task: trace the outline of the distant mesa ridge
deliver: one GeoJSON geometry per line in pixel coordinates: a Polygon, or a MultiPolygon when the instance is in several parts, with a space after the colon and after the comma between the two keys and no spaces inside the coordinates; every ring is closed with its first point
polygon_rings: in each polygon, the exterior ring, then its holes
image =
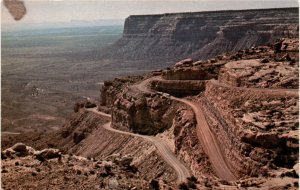
{"type": "Polygon", "coordinates": [[[200,14],[205,14],[222,13],[235,13],[239,12],[240,13],[251,12],[255,11],[256,12],[274,11],[283,10],[290,11],[291,9],[298,10],[298,7],[286,7],[284,8],[271,8],[253,9],[249,9],[231,10],[211,10],[207,11],[191,12],[183,12],[171,13],[153,14],[134,15],[132,15],[128,16],[131,17],[144,17],[142,16],[151,17],[156,17],[172,15],[177,15],[200,14]]]}
{"type": "Polygon", "coordinates": [[[277,9],[236,10],[198,12],[190,13],[173,13],[154,15],[133,15],[128,17],[125,21],[123,37],[114,44],[102,51],[102,56],[111,58],[132,60],[147,59],[159,59],[178,60],[186,57],[190,57],[200,59],[207,59],[215,56],[221,53],[245,49],[275,41],[277,38],[287,37],[291,38],[298,37],[299,31],[299,18],[298,8],[279,8],[277,9]]]}

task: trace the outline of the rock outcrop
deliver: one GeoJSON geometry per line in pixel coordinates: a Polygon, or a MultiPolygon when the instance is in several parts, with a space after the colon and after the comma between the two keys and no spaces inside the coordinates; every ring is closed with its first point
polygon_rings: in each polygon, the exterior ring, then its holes
{"type": "MultiPolygon", "coordinates": [[[[23,145],[28,153],[25,157],[18,154],[21,150],[12,151],[17,147],[15,146],[0,153],[6,156],[5,159],[2,155],[1,168],[2,188],[5,189],[77,189],[83,188],[84,189],[138,189],[150,188],[150,184],[147,180],[140,178],[139,173],[134,164],[128,157],[119,155],[105,159],[88,159],[83,157],[67,154],[58,154],[60,150],[48,149],[37,151],[30,147],[23,145]],[[127,163],[123,161],[127,159],[127,163]]],[[[19,143],[17,146],[22,147],[19,143]]]]}
{"type": "Polygon", "coordinates": [[[175,64],[173,68],[155,71],[144,77],[144,81],[148,81],[148,87],[143,82],[139,82],[122,89],[112,105],[113,125],[120,129],[140,133],[154,134],[163,132],[161,137],[169,140],[174,151],[181,159],[189,165],[194,175],[202,182],[202,175],[214,176],[215,174],[211,163],[198,139],[195,118],[190,107],[175,101],[169,94],[176,96],[196,95],[187,99],[198,103],[201,108],[211,131],[217,138],[224,156],[231,167],[232,172],[238,177],[246,178],[240,182],[242,186],[263,186],[268,183],[263,178],[270,177],[276,182],[275,176],[288,175],[294,179],[296,173],[290,171],[298,162],[298,108],[298,82],[290,78],[298,78],[298,38],[281,40],[283,44],[280,50],[275,50],[273,46],[260,46],[231,53],[225,53],[208,60],[193,61],[192,59],[186,59],[175,64]],[[170,115],[171,119],[162,119],[169,111],[168,106],[177,110],[170,115]],[[281,83],[289,78],[294,82],[281,83]],[[161,106],[154,110],[153,105],[160,104],[161,106]],[[160,113],[153,118],[154,113],[160,113]],[[263,179],[256,178],[261,175],[263,179]],[[142,107],[140,102],[145,102],[142,107]],[[156,125],[153,121],[159,121],[156,125]],[[257,80],[252,80],[255,76],[257,80]],[[147,118],[151,118],[150,122],[147,118]]]}
{"type": "MultiPolygon", "coordinates": [[[[207,157],[199,140],[197,137],[196,126],[196,121],[195,116],[192,110],[186,106],[182,105],[180,109],[177,110],[176,115],[174,119],[172,128],[174,137],[175,153],[183,160],[187,163],[193,172],[194,175],[198,177],[204,174],[211,176],[215,175],[208,157],[207,157]]],[[[213,180],[212,178],[208,180],[213,180]]]]}
{"type": "MultiPolygon", "coordinates": [[[[111,113],[111,125],[114,129],[106,126],[110,120],[107,114],[97,112],[96,108],[85,109],[96,105],[77,104],[74,108],[75,112],[65,124],[63,128],[54,134],[39,136],[32,141],[45,143],[53,148],[37,151],[20,143],[1,152],[1,157],[4,161],[2,172],[6,181],[5,186],[9,188],[17,188],[12,182],[18,180],[28,188],[33,187],[25,179],[53,180],[53,186],[72,188],[78,183],[86,188],[97,189],[128,189],[130,184],[143,189],[148,184],[144,181],[150,181],[150,189],[159,187],[163,183],[165,189],[174,184],[176,177],[174,170],[158,155],[154,145],[139,138],[141,135],[132,136],[121,131],[155,136],[151,142],[165,141],[164,151],[170,148],[182,162],[189,167],[193,176],[179,186],[183,189],[192,188],[207,189],[211,188],[238,189],[242,187],[256,189],[294,189],[298,188],[299,162],[299,96],[298,92],[299,64],[298,39],[282,39],[272,46],[268,45],[244,49],[234,53],[225,53],[206,60],[185,59],[176,63],[173,68],[155,71],[142,77],[127,77],[105,82],[101,90],[101,109],[111,113]],[[89,159],[66,154],[66,153],[89,157],[89,159]],[[60,175],[58,179],[54,180],[54,175],[60,175]],[[173,97],[188,96],[183,99],[173,97]],[[53,171],[53,166],[61,169],[53,171]],[[64,179],[68,184],[61,184],[64,179]],[[228,173],[234,177],[228,178],[228,173]],[[97,162],[100,158],[104,161],[97,162]],[[122,130],[116,133],[116,129],[122,130]]],[[[247,47],[284,35],[288,37],[298,33],[294,21],[287,21],[287,17],[292,19],[296,9],[273,9],[266,12],[261,10],[212,12],[183,14],[171,14],[151,16],[135,16],[127,19],[127,28],[124,32],[124,39],[151,39],[156,37],[148,30],[156,23],[163,31],[156,31],[155,35],[161,35],[160,41],[172,39],[190,41],[196,40],[197,35],[190,38],[183,35],[185,26],[192,20],[196,29],[200,26],[201,30],[215,31],[219,37],[215,37],[213,32],[199,35],[205,39],[222,39],[226,47],[233,50],[247,47]],[[274,13],[284,15],[280,21],[286,23],[278,25],[271,17],[274,13]],[[176,22],[170,36],[170,25],[160,26],[169,19],[176,22]],[[214,19],[221,32],[209,24],[214,19]],[[154,19],[145,24],[144,18],[154,19]],[[143,19],[138,26],[135,19],[143,19]],[[202,25],[196,22],[204,18],[202,25]],[[181,23],[185,18],[187,22],[181,23]],[[266,25],[267,20],[271,25],[266,25]]],[[[200,53],[213,44],[219,44],[223,52],[219,41],[214,41],[204,47],[197,46],[200,53]]],[[[5,145],[21,138],[16,136],[15,140],[9,138],[5,145]]],[[[213,54],[219,52],[218,48],[208,50],[213,54]]],[[[189,51],[188,46],[177,46],[189,51]]],[[[154,48],[152,53],[156,51],[159,55],[160,51],[154,48]]],[[[198,51],[188,53],[196,55],[198,51]]],[[[177,50],[170,48],[175,54],[177,50]]],[[[193,32],[193,28],[188,29],[193,32]]]]}
{"type": "Polygon", "coordinates": [[[105,159],[114,155],[119,155],[123,156],[127,155],[131,155],[132,161],[135,165],[143,178],[150,180],[153,179],[164,180],[171,184],[177,179],[173,170],[158,154],[155,150],[155,147],[151,144],[142,139],[109,131],[103,128],[103,123],[108,122],[107,118],[91,112],[82,110],[74,115],[64,126],[63,130],[57,135],[62,135],[62,137],[56,146],[68,153],[98,159],[105,159]],[[84,137],[78,142],[74,141],[74,134],[79,134],[84,133],[84,137]],[[156,170],[152,170],[152,166],[156,168],[156,170]],[[160,174],[164,173],[164,175],[160,174]]]}
{"type": "Polygon", "coordinates": [[[142,79],[142,77],[126,77],[124,78],[116,78],[112,81],[105,81],[103,86],[100,90],[100,94],[101,106],[108,106],[108,107],[112,105],[117,94],[121,92],[121,91],[125,86],[133,83],[137,81],[142,79]]]}
{"type": "MultiPolygon", "coordinates": [[[[229,155],[235,155],[231,152],[239,152],[248,157],[239,161],[243,165],[248,158],[260,163],[257,167],[259,168],[259,165],[274,164],[278,166],[282,166],[291,167],[297,160],[298,145],[289,146],[287,134],[285,139],[281,138],[283,134],[297,130],[298,122],[298,116],[293,114],[298,113],[297,103],[298,99],[298,95],[283,92],[253,91],[245,89],[231,88],[227,86],[216,85],[213,83],[208,83],[206,87],[205,95],[211,104],[209,107],[219,114],[215,114],[219,121],[219,125],[217,121],[211,126],[223,143],[228,145],[225,146],[229,155]]],[[[236,167],[239,162],[232,158],[228,160],[234,161],[236,167]]],[[[248,169],[254,169],[254,164],[248,166],[248,169]]],[[[253,174],[262,172],[253,171],[253,174]]]]}
{"type": "Polygon", "coordinates": [[[157,80],[153,80],[151,84],[152,88],[160,92],[166,92],[164,93],[170,94],[177,97],[181,97],[189,95],[196,95],[198,94],[205,89],[205,81],[201,81],[181,80],[175,80],[167,81],[157,80]]]}
{"type": "MultiPolygon", "coordinates": [[[[288,39],[283,41],[283,43],[286,44],[286,48],[282,49],[280,53],[273,54],[273,51],[270,51],[270,47],[261,47],[256,50],[252,50],[256,53],[264,54],[256,57],[260,59],[245,59],[237,61],[233,61],[226,64],[221,70],[219,74],[219,81],[225,84],[233,86],[242,87],[275,88],[294,89],[298,88],[299,84],[298,79],[298,70],[299,66],[295,63],[298,59],[298,46],[295,47],[293,43],[298,43],[297,39],[288,39]]],[[[242,56],[250,52],[243,51],[240,55],[242,56]]]]}
{"type": "Polygon", "coordinates": [[[222,53],[240,50],[273,42],[278,38],[287,37],[291,38],[298,36],[298,28],[299,24],[298,15],[298,8],[282,8],[278,9],[245,10],[225,11],[198,12],[192,13],[178,13],[154,15],[134,15],[127,18],[124,27],[123,37],[109,48],[102,52],[103,56],[107,57],[131,60],[149,60],[153,65],[165,63],[166,59],[176,61],[187,57],[191,57],[197,59],[207,59],[222,53]]]}
{"type": "Polygon", "coordinates": [[[112,123],[113,127],[123,130],[127,131],[131,131],[137,133],[151,135],[156,134],[165,130],[171,127],[173,118],[175,113],[176,107],[173,102],[163,95],[158,93],[147,93],[135,92],[131,89],[127,89],[122,93],[118,95],[112,107],[112,123]]]}

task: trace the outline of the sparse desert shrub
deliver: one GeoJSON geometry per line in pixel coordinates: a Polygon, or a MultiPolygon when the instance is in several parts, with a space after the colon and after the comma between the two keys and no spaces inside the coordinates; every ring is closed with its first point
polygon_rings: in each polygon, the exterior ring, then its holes
{"type": "Polygon", "coordinates": [[[32,176],[37,176],[37,173],[36,172],[32,172],[32,176]]]}
{"type": "Polygon", "coordinates": [[[130,165],[126,167],[126,170],[130,172],[135,173],[138,171],[137,167],[134,165],[130,165]]]}
{"type": "Polygon", "coordinates": [[[76,169],[76,174],[79,175],[83,174],[82,173],[82,171],[78,169],[77,171],[76,169]]]}
{"type": "Polygon", "coordinates": [[[197,189],[197,187],[195,183],[196,182],[190,181],[189,180],[187,184],[189,188],[193,189],[197,189]]]}
{"type": "Polygon", "coordinates": [[[179,190],[189,190],[189,189],[188,185],[184,182],[183,182],[179,184],[178,187],[179,190]]]}
{"type": "Polygon", "coordinates": [[[86,108],[93,108],[97,106],[96,104],[89,101],[87,101],[84,106],[86,108]]]}
{"type": "Polygon", "coordinates": [[[79,108],[80,108],[78,103],[77,102],[74,106],[74,111],[76,114],[79,110],[79,108]]]}
{"type": "Polygon", "coordinates": [[[149,189],[152,190],[159,190],[160,189],[159,184],[159,183],[156,179],[152,179],[149,185],[149,189]]]}
{"type": "Polygon", "coordinates": [[[187,178],[189,182],[190,181],[191,181],[195,183],[198,183],[198,181],[196,177],[195,176],[192,176],[187,178]]]}
{"type": "Polygon", "coordinates": [[[85,103],[81,102],[77,102],[76,104],[75,102],[74,109],[75,114],[76,113],[82,108],[85,106],[85,103]]]}
{"type": "Polygon", "coordinates": [[[187,184],[189,188],[196,189],[197,189],[196,184],[197,182],[198,184],[198,181],[196,177],[194,176],[189,177],[187,178],[188,182],[187,184]]]}
{"type": "Polygon", "coordinates": [[[105,172],[104,172],[100,173],[101,178],[102,177],[106,177],[110,175],[109,174],[105,172]]]}
{"type": "Polygon", "coordinates": [[[73,135],[73,141],[76,145],[77,144],[85,138],[85,134],[82,132],[78,133],[76,131],[73,135]]]}
{"type": "Polygon", "coordinates": [[[69,130],[65,129],[64,128],[61,132],[61,137],[65,138],[69,136],[71,133],[69,130]]]}
{"type": "Polygon", "coordinates": [[[112,166],[110,165],[105,165],[104,167],[107,174],[112,174],[112,166]]]}

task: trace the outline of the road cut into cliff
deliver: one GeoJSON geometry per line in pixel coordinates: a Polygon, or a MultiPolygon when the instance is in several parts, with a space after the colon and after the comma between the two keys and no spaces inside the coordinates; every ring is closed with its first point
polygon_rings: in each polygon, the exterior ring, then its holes
{"type": "MultiPolygon", "coordinates": [[[[191,175],[189,169],[182,163],[170,149],[166,143],[161,139],[157,137],[153,136],[143,135],[123,131],[115,129],[111,127],[111,122],[106,123],[102,126],[107,130],[117,133],[133,136],[137,137],[142,138],[150,142],[156,147],[158,152],[167,163],[176,171],[177,175],[177,181],[180,182],[186,182],[187,178],[192,176],[191,175]]],[[[87,110],[100,115],[103,116],[111,118],[112,117],[108,114],[98,111],[97,112],[97,108],[93,108],[91,109],[87,109],[87,110]]]]}

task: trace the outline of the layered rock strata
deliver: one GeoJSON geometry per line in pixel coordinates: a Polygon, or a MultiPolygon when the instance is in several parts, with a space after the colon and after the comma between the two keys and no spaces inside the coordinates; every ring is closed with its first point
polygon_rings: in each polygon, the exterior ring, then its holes
{"type": "Polygon", "coordinates": [[[113,45],[102,52],[104,57],[111,57],[130,60],[152,60],[151,64],[160,64],[166,60],[179,60],[188,57],[193,57],[199,59],[206,59],[225,52],[235,51],[273,42],[278,38],[287,37],[297,37],[299,24],[298,17],[298,8],[282,8],[278,9],[243,10],[227,11],[219,11],[186,13],[181,13],[153,15],[134,15],[127,18],[124,27],[123,37],[113,45]]]}
{"type": "Polygon", "coordinates": [[[174,171],[158,154],[155,147],[151,144],[140,138],[112,132],[103,128],[103,121],[108,121],[107,118],[100,116],[97,114],[87,111],[82,110],[76,114],[65,124],[64,129],[60,134],[63,138],[59,141],[57,146],[66,152],[86,157],[106,159],[112,155],[117,155],[122,156],[129,155],[133,158],[132,162],[137,168],[140,173],[140,175],[149,180],[154,179],[159,179],[164,180],[171,184],[177,179],[174,171]],[[86,132],[80,142],[74,141],[75,134],[80,130],[89,130],[90,133],[86,132]],[[67,134],[64,131],[73,131],[67,134]],[[152,167],[157,168],[152,171],[152,167]],[[102,124],[98,122],[102,120],[102,124]]]}
{"type": "Polygon", "coordinates": [[[104,81],[104,84],[100,90],[100,94],[101,106],[109,106],[113,105],[114,101],[114,99],[119,92],[127,85],[131,84],[137,81],[142,79],[142,77],[132,77],[128,76],[130,77],[118,78],[116,78],[112,81],[104,81]]]}
{"type": "Polygon", "coordinates": [[[166,80],[152,80],[151,85],[151,87],[157,91],[167,93],[177,97],[181,97],[189,95],[196,95],[205,90],[205,81],[177,80],[170,80],[172,81],[166,80]]]}
{"type": "MultiPolygon", "coordinates": [[[[175,101],[167,94],[160,92],[165,92],[174,95],[190,95],[193,90],[198,91],[198,95],[194,96],[191,100],[199,103],[212,132],[216,137],[226,160],[232,167],[233,172],[237,177],[256,176],[260,175],[267,176],[272,176],[272,170],[279,168],[291,168],[297,163],[298,149],[299,144],[297,135],[298,127],[298,95],[295,89],[298,85],[297,81],[285,83],[280,82],[298,76],[298,64],[297,39],[285,39],[284,43],[286,48],[282,48],[280,52],[269,46],[260,46],[233,53],[226,53],[206,61],[194,61],[190,59],[176,63],[174,68],[152,72],[147,78],[152,78],[143,81],[149,81],[148,87],[158,92],[149,93],[145,89],[141,91],[133,87],[128,87],[118,95],[114,105],[115,119],[116,127],[121,128],[135,132],[155,131],[153,134],[171,129],[170,134],[174,135],[174,152],[191,167],[194,174],[199,177],[204,173],[213,173],[211,167],[203,168],[197,164],[211,165],[195,135],[195,121],[193,116],[188,113],[191,109],[175,101]],[[171,114],[166,121],[170,124],[156,125],[146,119],[144,123],[139,118],[137,125],[133,124],[136,116],[145,112],[144,116],[152,118],[153,112],[160,112],[152,109],[153,105],[156,101],[162,105],[161,117],[167,112],[168,103],[174,109],[179,109],[171,114]],[[148,108],[134,105],[147,98],[146,104],[148,108]],[[188,74],[197,71],[199,75],[188,74]],[[253,76],[260,80],[252,80],[253,76]],[[268,85],[263,85],[264,79],[268,85]],[[163,126],[158,131],[157,126],[163,126]]],[[[159,117],[155,117],[154,121],[159,121],[159,117]]],[[[135,86],[142,83],[138,82],[135,86]]]]}
{"type": "MultiPolygon", "coordinates": [[[[227,123],[222,122],[223,125],[213,124],[211,126],[223,143],[228,142],[226,151],[229,157],[234,152],[238,152],[247,157],[237,161],[233,158],[228,160],[235,161],[236,166],[239,163],[244,164],[246,159],[251,159],[259,163],[258,168],[269,163],[281,166],[292,167],[297,161],[298,150],[298,145],[292,143],[286,143],[290,140],[290,132],[297,131],[298,125],[297,107],[298,97],[297,93],[280,91],[255,91],[239,88],[233,88],[212,83],[207,83],[205,94],[206,97],[211,104],[211,109],[215,109],[219,115],[214,116],[227,123]],[[236,151],[231,150],[236,148],[236,151]]],[[[247,173],[262,173],[260,172],[251,172],[255,165],[249,165],[247,173]]]]}
{"type": "MultiPolygon", "coordinates": [[[[180,109],[176,111],[176,115],[173,121],[172,131],[174,136],[175,149],[174,151],[184,162],[188,164],[192,171],[194,176],[198,176],[199,180],[203,179],[199,176],[205,175],[210,176],[214,176],[215,174],[210,163],[209,159],[203,149],[202,145],[197,137],[196,126],[196,121],[195,116],[192,110],[186,106],[182,105],[180,109]]],[[[212,180],[214,179],[209,179],[212,180]]]]}
{"type": "Polygon", "coordinates": [[[113,127],[123,130],[127,131],[131,131],[137,133],[151,135],[156,134],[165,130],[171,127],[176,108],[176,105],[171,100],[164,96],[158,93],[151,93],[135,92],[129,89],[118,95],[112,107],[112,123],[113,127]]]}
{"type": "Polygon", "coordinates": [[[40,151],[35,150],[31,147],[18,143],[12,147],[1,152],[1,164],[2,168],[1,171],[2,183],[1,185],[3,189],[69,189],[124,189],[137,188],[142,189],[151,187],[150,183],[139,175],[136,167],[132,162],[132,157],[126,156],[116,155],[112,157],[104,159],[88,159],[84,157],[61,153],[58,149],[44,149],[40,151]]]}
{"type": "Polygon", "coordinates": [[[294,45],[299,41],[296,39],[287,39],[281,42],[283,43],[280,53],[271,54],[271,50],[269,46],[261,47],[259,51],[266,52],[264,56],[257,57],[261,59],[250,59],[246,60],[234,61],[226,64],[221,70],[218,77],[220,82],[233,86],[237,86],[265,88],[281,88],[288,89],[286,88],[294,89],[298,88],[299,84],[298,80],[299,76],[298,70],[299,66],[295,63],[299,60],[298,55],[298,46],[294,45]]]}

